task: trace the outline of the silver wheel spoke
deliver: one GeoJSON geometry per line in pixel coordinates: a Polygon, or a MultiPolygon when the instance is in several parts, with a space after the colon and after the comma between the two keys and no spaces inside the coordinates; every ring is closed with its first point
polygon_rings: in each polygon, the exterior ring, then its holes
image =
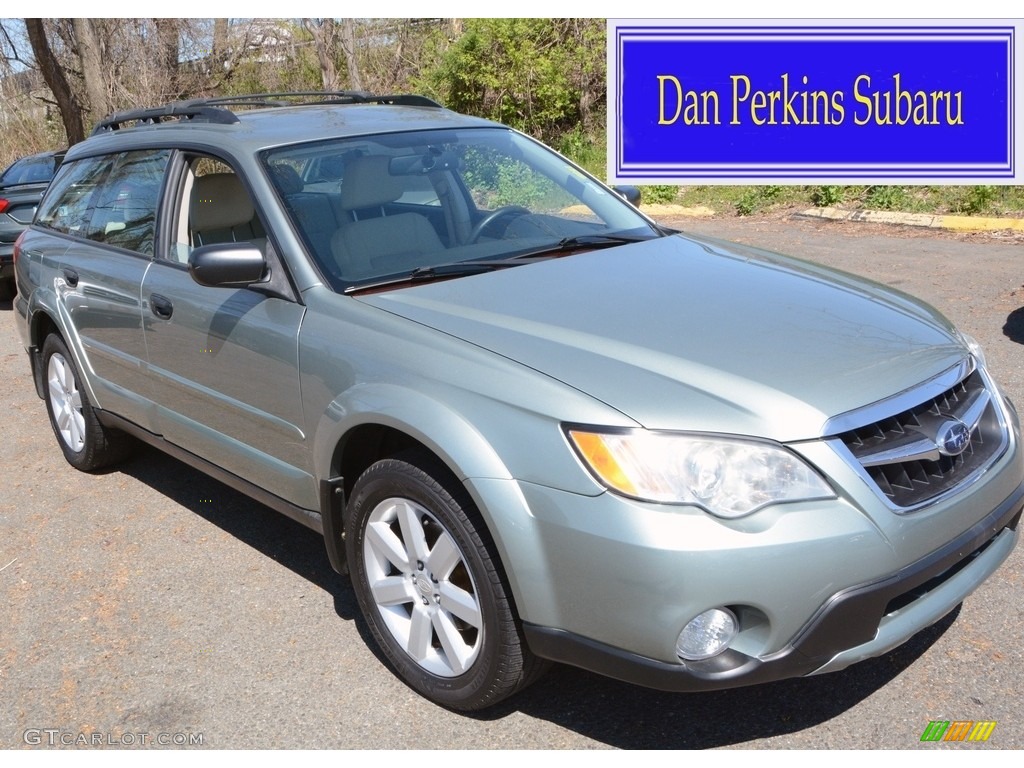
{"type": "Polygon", "coordinates": [[[49,380],[49,391],[51,402],[55,407],[63,407],[65,399],[63,387],[58,376],[51,373],[49,380]]]}
{"type": "Polygon", "coordinates": [[[84,443],[84,418],[81,412],[77,410],[70,410],[69,415],[70,427],[69,431],[70,435],[70,444],[77,449],[81,447],[84,443]]]}
{"type": "Polygon", "coordinates": [[[440,587],[440,607],[461,619],[473,627],[480,628],[482,624],[479,608],[475,597],[464,590],[450,583],[442,583],[440,587]]]}
{"type": "Polygon", "coordinates": [[[433,614],[433,624],[452,671],[456,674],[460,674],[466,670],[466,662],[472,652],[472,648],[467,646],[464,639],[448,616],[442,612],[433,614]]]}
{"type": "Polygon", "coordinates": [[[378,605],[385,606],[399,605],[411,602],[415,598],[410,589],[410,583],[407,577],[401,576],[390,576],[379,580],[371,584],[370,588],[378,605]]]}
{"type": "Polygon", "coordinates": [[[367,529],[366,540],[373,553],[377,556],[385,558],[403,573],[411,573],[412,568],[402,543],[392,531],[387,523],[383,522],[372,523],[367,529]]]}
{"type": "Polygon", "coordinates": [[[419,511],[410,504],[405,502],[400,502],[396,510],[405,545],[405,549],[410,563],[423,562],[427,559],[428,550],[419,511]]]}
{"type": "Polygon", "coordinates": [[[409,635],[406,650],[416,661],[423,662],[426,658],[432,644],[432,624],[430,615],[426,608],[420,605],[415,605],[412,611],[409,629],[409,635]]]}
{"type": "Polygon", "coordinates": [[[427,559],[427,564],[430,571],[436,579],[441,580],[448,578],[462,557],[453,539],[446,531],[437,540],[427,559]]]}

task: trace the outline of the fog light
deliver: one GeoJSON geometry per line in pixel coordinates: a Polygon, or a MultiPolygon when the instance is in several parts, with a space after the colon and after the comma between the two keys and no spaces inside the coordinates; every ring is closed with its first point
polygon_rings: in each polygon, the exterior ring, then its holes
{"type": "Polygon", "coordinates": [[[685,660],[695,661],[710,658],[725,650],[738,632],[738,623],[734,614],[726,608],[716,608],[704,612],[689,622],[684,628],[677,639],[676,650],[679,657],[685,660]]]}

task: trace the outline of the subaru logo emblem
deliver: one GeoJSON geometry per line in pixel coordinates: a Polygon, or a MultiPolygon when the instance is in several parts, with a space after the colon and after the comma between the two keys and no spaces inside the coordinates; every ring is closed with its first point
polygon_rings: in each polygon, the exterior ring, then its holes
{"type": "Polygon", "coordinates": [[[937,431],[935,442],[940,452],[947,456],[958,456],[964,452],[971,440],[971,433],[968,427],[962,422],[958,420],[951,420],[943,423],[937,431]]]}

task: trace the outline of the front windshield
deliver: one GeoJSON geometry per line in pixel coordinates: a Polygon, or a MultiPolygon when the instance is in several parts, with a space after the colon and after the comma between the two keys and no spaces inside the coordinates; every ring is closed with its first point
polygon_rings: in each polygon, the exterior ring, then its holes
{"type": "Polygon", "coordinates": [[[649,239],[660,234],[622,199],[537,142],[504,128],[479,128],[462,130],[424,131],[353,138],[288,147],[266,152],[262,158],[295,227],[324,274],[336,291],[385,282],[441,265],[505,260],[553,248],[570,239],[602,238],[649,239]]]}

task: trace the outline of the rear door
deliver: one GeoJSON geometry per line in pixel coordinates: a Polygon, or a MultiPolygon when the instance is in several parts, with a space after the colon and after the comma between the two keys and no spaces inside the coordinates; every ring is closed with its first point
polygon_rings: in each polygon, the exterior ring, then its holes
{"type": "Polygon", "coordinates": [[[141,286],[154,251],[156,215],[170,153],[163,149],[119,153],[80,160],[62,168],[40,211],[37,224],[61,235],[67,246],[54,279],[54,287],[72,337],[66,340],[78,352],[99,407],[112,411],[148,429],[154,428],[145,369],[146,357],[140,298],[141,286]]]}

